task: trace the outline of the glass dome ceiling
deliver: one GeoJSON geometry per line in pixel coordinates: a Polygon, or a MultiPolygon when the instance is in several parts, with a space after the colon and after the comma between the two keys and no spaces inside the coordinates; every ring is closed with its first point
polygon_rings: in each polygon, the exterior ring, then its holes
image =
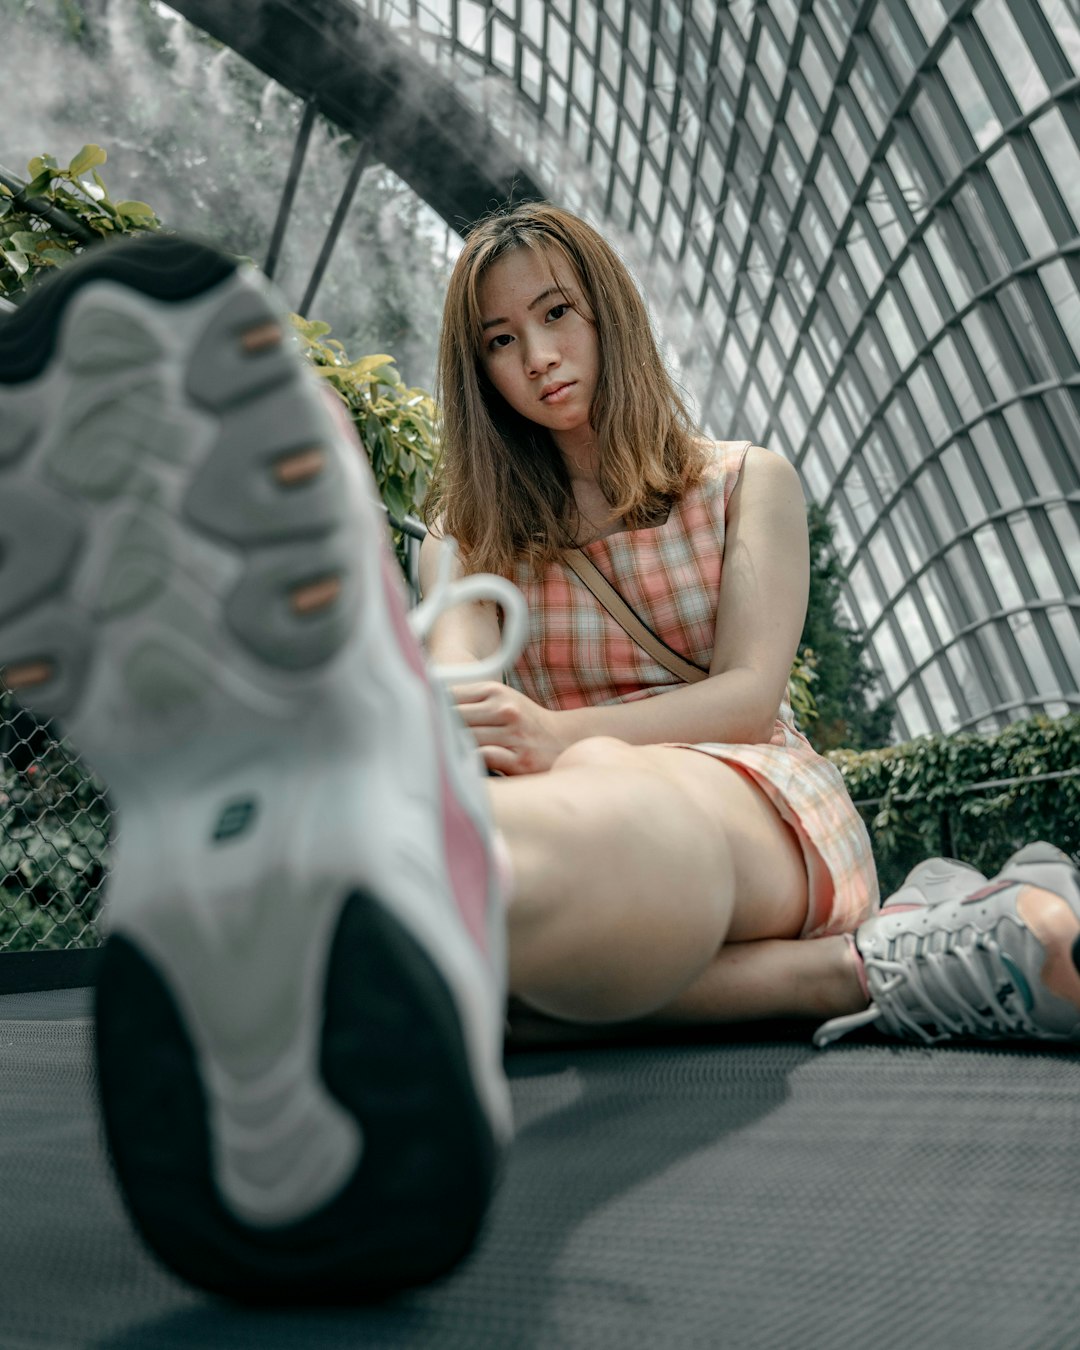
{"type": "Polygon", "coordinates": [[[1080,705],[1080,27],[1065,0],[859,0],[733,0],[493,0],[173,0],[171,5],[359,138],[457,228],[508,195],[544,195],[583,211],[614,236],[639,274],[707,429],[719,436],[749,435],[786,455],[799,468],[808,498],[826,506],[849,578],[845,598],[899,711],[896,733],[996,727],[1039,710],[1059,715],[1080,705]]]}

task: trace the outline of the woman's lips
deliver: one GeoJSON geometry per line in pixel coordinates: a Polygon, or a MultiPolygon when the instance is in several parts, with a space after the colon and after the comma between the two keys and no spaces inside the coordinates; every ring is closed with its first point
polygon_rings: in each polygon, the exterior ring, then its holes
{"type": "Polygon", "coordinates": [[[570,390],[573,388],[574,382],[565,382],[555,386],[547,392],[541,395],[541,401],[547,404],[557,403],[562,401],[569,396],[570,390]]]}

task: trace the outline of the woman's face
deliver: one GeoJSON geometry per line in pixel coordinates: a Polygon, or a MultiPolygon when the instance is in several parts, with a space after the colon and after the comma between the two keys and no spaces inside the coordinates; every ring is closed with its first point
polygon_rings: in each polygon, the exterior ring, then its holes
{"type": "Polygon", "coordinates": [[[478,290],[482,327],[480,354],[483,367],[491,382],[510,407],[529,420],[549,430],[557,446],[564,451],[591,444],[593,437],[589,417],[599,375],[599,348],[595,325],[574,306],[581,303],[577,280],[564,274],[565,290],[556,279],[556,267],[546,254],[521,246],[498,259],[483,275],[478,290]]]}

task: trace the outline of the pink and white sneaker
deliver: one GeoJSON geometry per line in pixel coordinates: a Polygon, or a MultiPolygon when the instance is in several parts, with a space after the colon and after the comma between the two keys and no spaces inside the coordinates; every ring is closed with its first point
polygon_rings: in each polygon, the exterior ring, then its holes
{"type": "Polygon", "coordinates": [[[934,857],[921,862],[908,873],[902,886],[882,902],[881,913],[902,913],[951,900],[959,900],[987,883],[987,879],[979,870],[968,864],[952,858],[934,857]]]}
{"type": "Polygon", "coordinates": [[[962,895],[882,913],[860,925],[853,940],[870,1005],[863,1011],[831,1019],[814,1032],[814,1045],[825,1046],[858,1028],[874,1026],[886,1035],[931,1044],[956,1038],[992,1041],[1021,1040],[1080,1043],[1080,872],[1064,852],[1041,840],[1014,853],[996,877],[962,895]]]}
{"type": "Polygon", "coordinates": [[[24,704],[58,722],[108,785],[118,817],[96,1008],[99,1091],[115,1170],[134,1221],[156,1253],[181,1276],[207,1289],[248,1300],[365,1299],[439,1277],[462,1258],[477,1237],[511,1132],[510,1099],[501,1064],[506,988],[504,889],[479,756],[442,690],[430,680],[408,620],[367,463],[327,410],[322,391],[293,348],[280,306],[258,274],[195,242],[154,235],[96,249],[37,290],[0,328],[0,673],[24,704]]]}

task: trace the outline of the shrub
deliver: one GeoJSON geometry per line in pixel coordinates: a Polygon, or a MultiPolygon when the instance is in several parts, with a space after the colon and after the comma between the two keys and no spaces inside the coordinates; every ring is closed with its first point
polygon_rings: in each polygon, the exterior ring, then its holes
{"type": "Polygon", "coordinates": [[[863,752],[835,750],[827,757],[838,766],[870,830],[883,894],[897,890],[909,868],[922,858],[942,853],[960,857],[991,876],[1017,847],[1042,837],[1071,853],[1080,850],[1080,713],[1059,719],[1041,715],[1015,723],[992,737],[971,733],[920,737],[904,744],[863,752]]]}

